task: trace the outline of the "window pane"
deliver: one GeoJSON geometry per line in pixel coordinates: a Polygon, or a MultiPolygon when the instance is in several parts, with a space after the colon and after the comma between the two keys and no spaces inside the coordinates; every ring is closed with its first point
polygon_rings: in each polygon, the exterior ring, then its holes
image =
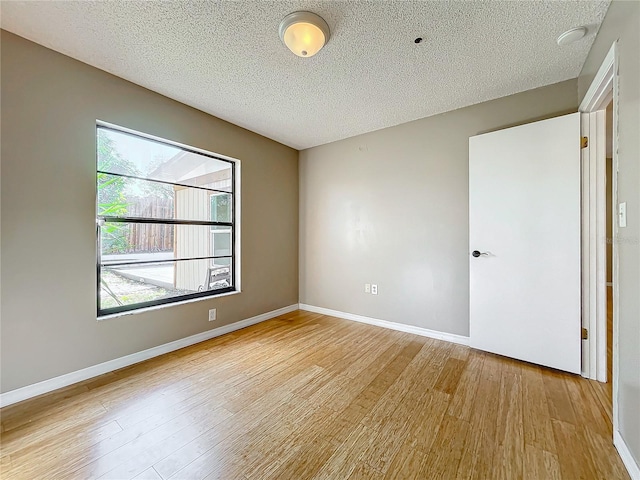
{"type": "Polygon", "coordinates": [[[99,309],[105,309],[167,299],[204,291],[213,291],[231,287],[231,259],[224,259],[214,260],[206,260],[197,260],[110,267],[106,266],[101,268],[101,286],[99,296],[99,309]]]}
{"type": "Polygon", "coordinates": [[[213,193],[210,198],[210,220],[220,222],[232,222],[232,209],[233,199],[231,194],[213,193]]]}
{"type": "MultiPolygon", "coordinates": [[[[211,260],[208,267],[206,275],[205,290],[216,290],[232,286],[232,262],[230,257],[225,258],[219,258],[211,260]]],[[[188,282],[187,273],[185,270],[182,280],[178,281],[188,282]]],[[[180,278],[180,272],[177,277],[180,278]]]]}
{"type": "Polygon", "coordinates": [[[231,222],[233,199],[231,193],[219,193],[201,189],[170,185],[151,181],[122,177],[98,172],[98,215],[125,217],[189,220],[231,222]]]}
{"type": "Polygon", "coordinates": [[[212,256],[232,256],[232,232],[231,228],[214,226],[215,227],[211,227],[211,242],[210,251],[213,252],[212,256]]]}
{"type": "Polygon", "coordinates": [[[98,171],[122,174],[192,186],[198,186],[232,192],[232,163],[189,151],[134,135],[98,126],[97,138],[98,146],[98,171]]]}
{"type": "Polygon", "coordinates": [[[103,264],[118,262],[139,262],[162,261],[172,259],[179,259],[228,255],[232,254],[231,249],[232,227],[227,227],[200,225],[177,225],[154,223],[105,222],[100,228],[101,248],[101,260],[103,264]]]}
{"type": "Polygon", "coordinates": [[[174,206],[175,202],[175,187],[171,185],[142,180],[132,179],[98,172],[97,177],[98,215],[121,217],[171,218],[175,218],[174,206]]]}

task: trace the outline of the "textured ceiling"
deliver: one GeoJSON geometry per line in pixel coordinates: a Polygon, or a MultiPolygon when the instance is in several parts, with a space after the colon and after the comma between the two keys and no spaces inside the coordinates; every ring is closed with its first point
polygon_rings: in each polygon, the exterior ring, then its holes
{"type": "Polygon", "coordinates": [[[480,1],[474,2],[388,1],[369,2],[291,1],[183,1],[179,2],[119,1],[0,2],[2,28],[177,100],[298,149],[302,149],[576,77],[581,68],[610,1],[480,1]],[[278,26],[283,16],[295,10],[309,10],[320,14],[330,25],[332,36],[326,47],[314,57],[305,59],[295,56],[279,41],[278,26]],[[585,25],[590,29],[585,39],[566,47],[558,47],[554,40],[567,28],[585,25]],[[413,43],[416,36],[426,39],[421,45],[413,43]]]}

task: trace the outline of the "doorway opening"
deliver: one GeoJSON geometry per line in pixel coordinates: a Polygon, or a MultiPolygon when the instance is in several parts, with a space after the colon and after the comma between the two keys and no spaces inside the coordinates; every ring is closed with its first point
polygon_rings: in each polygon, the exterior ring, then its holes
{"type": "Polygon", "coordinates": [[[618,255],[616,244],[618,219],[617,212],[617,93],[618,87],[616,42],[614,42],[580,105],[582,125],[582,318],[583,325],[582,364],[582,376],[597,381],[592,383],[605,413],[611,419],[614,441],[618,425],[617,417],[618,381],[617,355],[618,349],[617,309],[618,285],[618,255]]]}
{"type": "Polygon", "coordinates": [[[613,240],[614,220],[616,217],[614,214],[613,189],[613,100],[606,107],[605,121],[606,131],[606,186],[605,190],[606,200],[606,209],[605,213],[606,229],[606,330],[607,371],[606,380],[608,398],[612,402],[613,391],[612,387],[613,371],[613,296],[613,240]]]}

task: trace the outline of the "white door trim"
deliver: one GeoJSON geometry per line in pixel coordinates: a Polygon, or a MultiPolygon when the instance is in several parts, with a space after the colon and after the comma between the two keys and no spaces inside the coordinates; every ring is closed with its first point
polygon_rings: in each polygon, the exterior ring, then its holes
{"type": "Polygon", "coordinates": [[[606,107],[611,99],[614,87],[614,76],[617,76],[617,42],[614,42],[598,71],[579,107],[579,112],[592,112],[606,107]]]}
{"type": "Polygon", "coordinates": [[[605,178],[606,172],[606,120],[605,109],[581,114],[581,135],[588,137],[588,146],[582,149],[582,266],[582,326],[588,330],[588,338],[583,341],[582,362],[582,376],[606,382],[607,367],[606,348],[606,190],[605,178]]]}
{"type": "MultiPolygon", "coordinates": [[[[604,146],[606,131],[604,112],[608,103],[613,99],[613,185],[612,218],[616,218],[618,157],[617,147],[618,127],[618,65],[617,42],[614,42],[605,58],[579,107],[579,111],[583,114],[582,124],[583,130],[582,136],[589,136],[589,147],[583,150],[583,326],[589,330],[589,338],[583,342],[583,376],[603,382],[607,380],[606,269],[606,213],[605,176],[606,152],[604,146]]],[[[618,308],[618,250],[616,246],[617,226],[613,227],[613,317],[614,327],[613,350],[613,429],[615,433],[618,429],[618,308]]]]}

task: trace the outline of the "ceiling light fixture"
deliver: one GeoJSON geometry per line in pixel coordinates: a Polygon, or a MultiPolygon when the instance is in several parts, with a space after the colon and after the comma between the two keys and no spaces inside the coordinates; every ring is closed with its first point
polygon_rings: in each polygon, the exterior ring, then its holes
{"type": "Polygon", "coordinates": [[[565,32],[560,35],[557,39],[557,44],[560,46],[565,46],[573,43],[581,39],[586,35],[587,31],[586,27],[576,27],[565,32]]]}
{"type": "Polygon", "coordinates": [[[312,12],[302,11],[289,14],[282,20],[279,30],[280,38],[291,51],[298,56],[303,57],[310,57],[318,53],[328,41],[330,37],[329,27],[325,20],[312,12]]]}

